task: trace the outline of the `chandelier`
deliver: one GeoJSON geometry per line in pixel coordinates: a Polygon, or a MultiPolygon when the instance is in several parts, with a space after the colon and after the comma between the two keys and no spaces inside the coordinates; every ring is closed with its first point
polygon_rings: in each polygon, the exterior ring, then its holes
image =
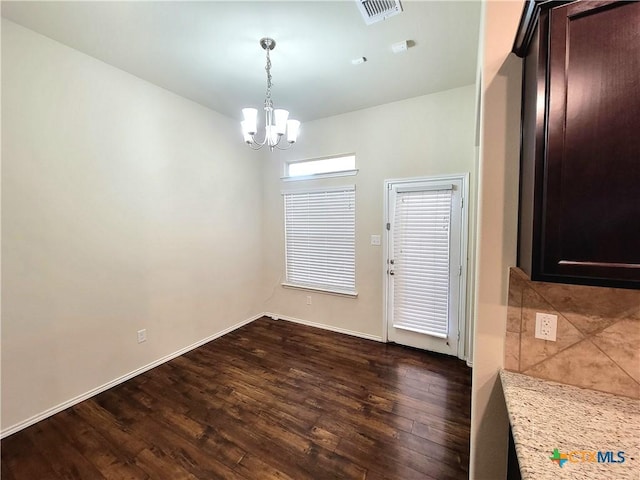
{"type": "Polygon", "coordinates": [[[254,108],[244,108],[242,111],[244,119],[241,123],[244,140],[251,148],[257,150],[267,145],[272,152],[276,148],[284,150],[291,147],[292,144],[296,142],[300,126],[300,122],[292,119],[288,119],[289,111],[282,109],[274,109],[271,97],[271,90],[272,84],[270,51],[274,49],[276,44],[274,40],[270,38],[263,38],[259,41],[261,46],[266,52],[266,65],[267,83],[266,96],[264,104],[265,118],[265,126],[264,137],[261,141],[256,138],[257,130],[257,122],[258,110],[254,108]],[[286,134],[286,146],[281,146],[281,139],[286,134]]]}

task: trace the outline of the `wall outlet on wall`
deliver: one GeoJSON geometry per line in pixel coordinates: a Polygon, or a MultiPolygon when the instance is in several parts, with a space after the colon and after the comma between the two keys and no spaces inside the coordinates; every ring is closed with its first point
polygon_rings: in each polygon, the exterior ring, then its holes
{"type": "Polygon", "coordinates": [[[557,315],[537,312],[536,315],[535,338],[551,341],[556,341],[557,323],[557,315]]]}
{"type": "Polygon", "coordinates": [[[142,329],[138,331],[137,332],[137,339],[138,343],[141,343],[146,341],[146,329],[142,329]]]}
{"type": "Polygon", "coordinates": [[[311,305],[312,303],[312,298],[311,296],[307,296],[306,299],[306,303],[307,305],[311,305]]]}

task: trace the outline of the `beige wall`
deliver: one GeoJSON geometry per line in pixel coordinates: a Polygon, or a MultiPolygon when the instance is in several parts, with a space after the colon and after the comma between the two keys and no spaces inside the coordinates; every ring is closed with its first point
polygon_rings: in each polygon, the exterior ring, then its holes
{"type": "Polygon", "coordinates": [[[640,291],[636,290],[561,284],[531,281],[522,270],[513,267],[510,272],[508,309],[505,354],[505,368],[541,378],[640,399],[640,291]],[[535,339],[535,320],[538,312],[556,315],[558,320],[556,342],[535,339]]]}
{"type": "Polygon", "coordinates": [[[476,305],[472,396],[471,449],[470,477],[474,480],[492,480],[504,478],[506,470],[507,420],[504,400],[497,375],[503,364],[505,327],[507,312],[508,269],[516,260],[520,107],[521,61],[510,52],[522,9],[522,2],[489,1],[484,4],[480,57],[481,81],[480,148],[477,250],[476,305]]]}
{"type": "Polygon", "coordinates": [[[3,19],[2,35],[2,430],[249,318],[263,310],[255,292],[259,289],[261,253],[261,161],[238,140],[238,125],[227,118],[3,19]],[[147,328],[148,342],[137,345],[136,330],[147,328]]]}
{"type": "Polygon", "coordinates": [[[381,338],[383,334],[383,246],[370,246],[370,234],[384,235],[383,188],[385,179],[470,172],[472,193],[474,197],[474,85],[464,87],[306,123],[299,142],[293,150],[269,156],[265,161],[263,219],[264,223],[265,311],[356,333],[373,338],[381,338]],[[279,284],[284,280],[283,215],[282,190],[345,184],[356,184],[356,286],[359,297],[353,298],[284,288],[279,284]],[[284,182],[279,179],[283,174],[283,159],[306,159],[355,152],[358,172],[356,176],[298,182],[284,182]],[[312,305],[305,304],[307,295],[312,296],[312,305]]]}

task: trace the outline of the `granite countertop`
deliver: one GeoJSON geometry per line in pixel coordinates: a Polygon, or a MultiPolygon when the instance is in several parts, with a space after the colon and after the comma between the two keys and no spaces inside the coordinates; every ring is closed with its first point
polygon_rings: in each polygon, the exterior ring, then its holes
{"type": "Polygon", "coordinates": [[[609,480],[640,479],[640,400],[575,387],[502,370],[500,375],[521,473],[523,480],[541,480],[552,479],[609,480]],[[566,460],[560,468],[558,461],[552,461],[552,455],[566,460]],[[617,452],[622,452],[623,462],[617,452]]]}

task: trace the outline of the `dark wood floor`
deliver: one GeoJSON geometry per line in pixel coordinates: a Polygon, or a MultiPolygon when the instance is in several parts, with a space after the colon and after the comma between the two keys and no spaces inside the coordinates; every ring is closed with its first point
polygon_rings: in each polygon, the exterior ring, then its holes
{"type": "Polygon", "coordinates": [[[440,480],[468,478],[471,371],[461,360],[392,345],[387,345],[290,323],[263,318],[2,440],[2,480],[84,479],[315,479],[433,479],[440,480]]]}

